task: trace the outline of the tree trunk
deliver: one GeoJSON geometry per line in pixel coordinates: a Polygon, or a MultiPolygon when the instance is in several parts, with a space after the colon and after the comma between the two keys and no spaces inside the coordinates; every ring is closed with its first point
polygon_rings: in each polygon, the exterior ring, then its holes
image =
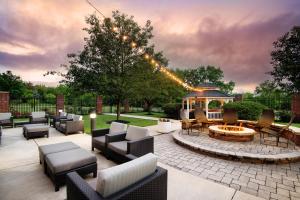
{"type": "Polygon", "coordinates": [[[121,102],[119,99],[117,102],[117,120],[119,120],[120,116],[120,106],[121,102]]]}

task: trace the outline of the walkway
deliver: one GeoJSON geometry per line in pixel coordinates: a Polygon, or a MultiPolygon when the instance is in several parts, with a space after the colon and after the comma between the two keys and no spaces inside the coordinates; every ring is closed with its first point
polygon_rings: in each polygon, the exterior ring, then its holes
{"type": "MultiPolygon", "coordinates": [[[[1,200],[17,200],[21,199],[28,200],[37,200],[42,199],[53,200],[66,198],[66,187],[61,187],[59,192],[54,192],[54,188],[49,178],[44,174],[38,158],[38,146],[41,145],[67,141],[71,141],[79,145],[90,152],[90,143],[91,139],[90,135],[84,134],[77,134],[66,136],[51,128],[50,138],[31,139],[27,141],[22,134],[22,128],[16,128],[14,129],[4,129],[2,137],[2,143],[0,146],[0,188],[1,200]]],[[[193,199],[220,200],[260,200],[254,196],[238,191],[234,189],[190,174],[161,163],[158,164],[168,170],[168,200],[189,200],[193,199]]],[[[155,147],[158,151],[157,154],[163,156],[159,159],[165,161],[165,156],[161,152],[163,149],[161,145],[166,144],[166,152],[173,154],[174,149],[169,149],[170,146],[169,135],[163,135],[161,136],[155,136],[155,147]],[[163,142],[157,142],[162,138],[163,142]]],[[[94,152],[97,158],[99,170],[110,167],[116,165],[97,152],[94,152]]],[[[96,179],[88,175],[85,179],[90,185],[95,186],[96,179]]],[[[182,155],[182,149],[177,153],[182,155]]]]}
{"type": "MultiPolygon", "coordinates": [[[[136,118],[150,120],[157,120],[160,118],[152,117],[144,116],[136,115],[122,114],[119,115],[123,117],[136,118]]],[[[102,114],[115,116],[118,114],[114,113],[104,113],[102,114]]]]}

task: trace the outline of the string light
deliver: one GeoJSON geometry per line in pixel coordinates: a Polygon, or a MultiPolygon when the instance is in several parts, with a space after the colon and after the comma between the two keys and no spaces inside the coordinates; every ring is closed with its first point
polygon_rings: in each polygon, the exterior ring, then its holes
{"type": "MultiPolygon", "coordinates": [[[[179,78],[168,70],[165,66],[159,65],[156,60],[149,55],[150,54],[145,53],[144,56],[144,58],[148,61],[154,66],[161,72],[163,73],[171,79],[178,83],[179,84],[183,87],[187,89],[192,91],[196,91],[200,92],[207,89],[200,88],[196,88],[192,86],[191,86],[184,82],[179,78]]],[[[101,18],[104,18],[105,20],[105,17],[92,3],[87,0],[86,0],[89,5],[94,8],[97,12],[101,14],[101,18]]],[[[122,36],[116,35],[116,38],[120,38],[120,37],[125,41],[130,39],[129,36],[125,35],[122,36]]],[[[131,44],[130,44],[132,48],[136,48],[138,44],[133,41],[131,41],[131,44]]],[[[139,48],[138,46],[138,52],[139,54],[143,54],[145,52],[143,48],[139,48]]],[[[112,31],[114,32],[118,32],[118,27],[114,26],[113,26],[112,31]]]]}

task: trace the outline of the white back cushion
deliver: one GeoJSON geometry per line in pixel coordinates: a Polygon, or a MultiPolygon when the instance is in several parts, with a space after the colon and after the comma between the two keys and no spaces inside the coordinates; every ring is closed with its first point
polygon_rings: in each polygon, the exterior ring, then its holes
{"type": "Polygon", "coordinates": [[[125,139],[128,140],[138,140],[146,137],[149,136],[149,130],[148,128],[133,126],[129,126],[127,130],[127,133],[125,139]]]}
{"type": "Polygon", "coordinates": [[[45,111],[41,111],[37,112],[32,112],[32,118],[44,118],[46,114],[45,111]]]}
{"type": "Polygon", "coordinates": [[[67,115],[67,113],[65,112],[60,112],[60,117],[66,117],[67,115]]]}
{"type": "Polygon", "coordinates": [[[74,115],[75,114],[67,114],[67,119],[73,119],[74,115]]]}
{"type": "Polygon", "coordinates": [[[0,113],[0,120],[6,120],[11,118],[12,114],[10,113],[0,113]]]}
{"type": "Polygon", "coordinates": [[[74,115],[73,117],[73,121],[78,121],[82,120],[82,116],[80,115],[74,115]]]}
{"type": "Polygon", "coordinates": [[[102,170],[98,173],[98,177],[96,187],[96,191],[104,197],[108,197],[108,196],[117,192],[121,190],[150,175],[155,172],[157,165],[157,156],[151,153],[135,159],[131,161],[117,166],[102,170]]]}
{"type": "Polygon", "coordinates": [[[109,132],[111,134],[117,133],[124,132],[127,130],[127,124],[120,123],[116,122],[112,122],[110,127],[109,132]]]}

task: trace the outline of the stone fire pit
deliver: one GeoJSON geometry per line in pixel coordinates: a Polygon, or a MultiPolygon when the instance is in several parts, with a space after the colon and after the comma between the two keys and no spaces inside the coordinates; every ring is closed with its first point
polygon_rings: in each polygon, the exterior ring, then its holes
{"type": "Polygon", "coordinates": [[[245,142],[252,141],[254,137],[255,131],[252,129],[244,127],[239,126],[219,125],[212,125],[214,126],[209,126],[209,135],[210,137],[222,140],[228,141],[245,142]]]}

